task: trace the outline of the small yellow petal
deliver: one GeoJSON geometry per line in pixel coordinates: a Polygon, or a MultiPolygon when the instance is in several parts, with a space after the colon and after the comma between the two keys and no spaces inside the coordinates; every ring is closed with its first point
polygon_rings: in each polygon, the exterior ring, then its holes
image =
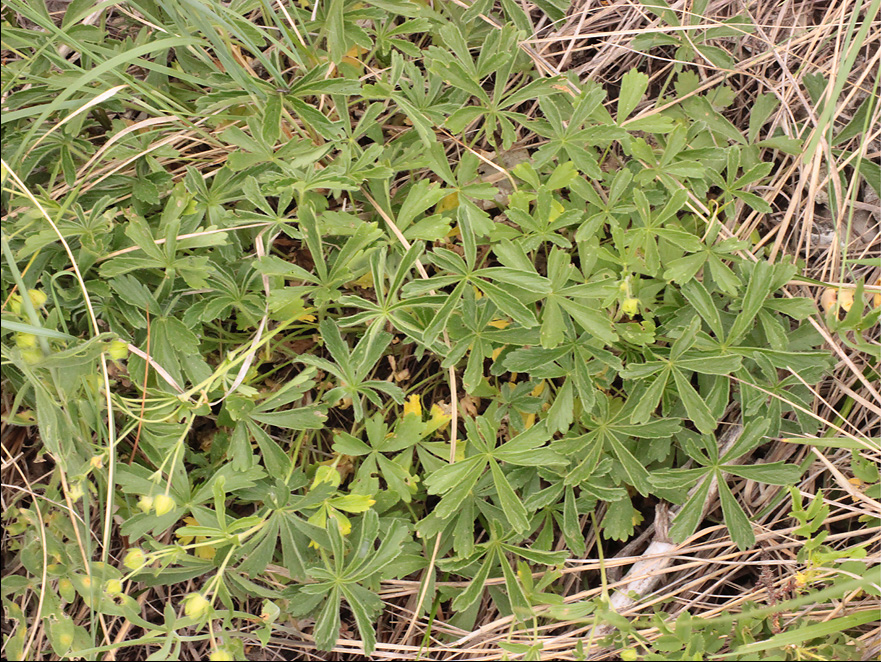
{"type": "MultiPolygon", "coordinates": [[[[198,547],[193,550],[196,557],[205,560],[213,560],[216,554],[216,550],[214,546],[207,545],[205,546],[198,547]]],[[[199,537],[196,542],[204,542],[205,539],[203,537],[199,537]]]]}
{"type": "Polygon", "coordinates": [[[550,209],[548,221],[552,222],[558,218],[565,210],[564,207],[557,201],[555,200],[551,202],[551,209],[550,209]]]}
{"type": "Polygon", "coordinates": [[[446,425],[451,421],[451,415],[445,413],[441,407],[437,404],[433,404],[430,409],[431,421],[432,423],[446,425]]]}
{"type": "Polygon", "coordinates": [[[494,362],[498,357],[505,348],[504,345],[493,350],[491,357],[494,362]]]}
{"type": "Polygon", "coordinates": [[[546,383],[543,379],[539,384],[535,386],[531,393],[532,396],[537,397],[541,395],[545,389],[546,383]]]}
{"type": "Polygon", "coordinates": [[[837,292],[836,288],[826,288],[823,292],[820,299],[822,307],[825,312],[829,312],[836,304],[837,300],[837,292]]]}
{"type": "Polygon", "coordinates": [[[371,271],[367,271],[367,272],[358,278],[350,282],[349,284],[364,288],[369,289],[374,287],[373,275],[371,271]]]}
{"type": "Polygon", "coordinates": [[[437,204],[435,209],[436,213],[441,213],[445,211],[451,210],[459,206],[458,193],[454,192],[445,197],[437,204]]]}
{"type": "Polygon", "coordinates": [[[409,396],[409,397],[403,406],[403,413],[405,417],[409,414],[413,414],[421,419],[422,415],[422,407],[419,395],[414,395],[409,396]]]}
{"type": "Polygon", "coordinates": [[[494,319],[488,323],[490,327],[491,326],[497,329],[503,329],[507,328],[510,324],[510,320],[504,319],[494,319]]]}

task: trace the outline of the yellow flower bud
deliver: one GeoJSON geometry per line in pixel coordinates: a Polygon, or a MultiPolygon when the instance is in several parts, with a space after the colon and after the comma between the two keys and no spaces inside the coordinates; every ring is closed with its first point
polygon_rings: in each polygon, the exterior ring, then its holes
{"type": "Polygon", "coordinates": [[[28,294],[34,308],[42,308],[47,301],[48,297],[43,291],[35,289],[28,290],[28,294]]]}
{"type": "Polygon", "coordinates": [[[185,597],[184,611],[187,617],[198,619],[206,615],[210,607],[209,601],[199,593],[191,593],[185,597]]]}
{"type": "Polygon", "coordinates": [[[79,482],[72,483],[70,488],[69,495],[72,501],[75,502],[79,501],[84,495],[84,491],[82,481],[77,481],[79,482]]]}
{"type": "Polygon", "coordinates": [[[821,295],[820,301],[822,307],[825,312],[829,312],[836,304],[837,300],[837,288],[826,288],[821,295]]]}
{"type": "Polygon", "coordinates": [[[123,561],[123,565],[130,570],[138,570],[147,564],[147,558],[145,553],[139,548],[131,548],[126,554],[123,561]]]}
{"type": "Polygon", "coordinates": [[[137,504],[139,509],[145,513],[150,512],[153,508],[154,498],[151,496],[142,496],[139,500],[137,504]]]}
{"type": "Polygon", "coordinates": [[[107,351],[111,359],[116,360],[120,360],[126,358],[128,355],[128,344],[121,340],[115,340],[110,343],[107,351]]]}
{"type": "Polygon", "coordinates": [[[31,349],[37,347],[37,338],[35,334],[20,332],[15,333],[15,340],[16,346],[22,349],[31,349]]]}
{"type": "Polygon", "coordinates": [[[622,312],[628,316],[632,316],[637,314],[639,310],[639,299],[635,298],[627,298],[622,302],[621,307],[622,312]]]}
{"type": "Polygon", "coordinates": [[[854,292],[850,289],[841,289],[838,293],[838,304],[844,311],[849,312],[853,305],[854,301],[854,292]]]}
{"type": "Polygon", "coordinates": [[[116,596],[122,594],[123,588],[121,581],[117,579],[111,579],[106,582],[104,586],[104,590],[107,595],[112,596],[116,596]]]}
{"type": "Polygon", "coordinates": [[[177,506],[173,498],[165,494],[159,494],[153,498],[153,506],[157,516],[162,516],[172,511],[177,506]]]}
{"type": "Polygon", "coordinates": [[[218,648],[211,652],[209,656],[209,660],[213,662],[223,662],[235,660],[232,654],[227,648],[218,648]]]}
{"type": "Polygon", "coordinates": [[[43,352],[38,348],[27,348],[20,351],[22,358],[28,365],[35,365],[41,362],[43,358],[43,352]]]}

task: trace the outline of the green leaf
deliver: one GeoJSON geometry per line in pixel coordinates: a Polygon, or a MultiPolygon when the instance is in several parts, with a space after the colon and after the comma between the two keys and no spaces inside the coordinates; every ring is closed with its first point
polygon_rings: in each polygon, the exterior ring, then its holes
{"type": "Polygon", "coordinates": [[[773,485],[791,485],[797,483],[802,473],[798,465],[785,463],[781,461],[762,465],[721,465],[720,469],[746,479],[773,485]]]}
{"type": "Polygon", "coordinates": [[[521,501],[512,488],[505,475],[495,460],[490,459],[489,464],[500,505],[508,521],[517,532],[523,532],[528,528],[529,524],[526,510],[521,501]]]}
{"type": "Polygon", "coordinates": [[[690,118],[695,120],[702,121],[714,132],[729,140],[733,141],[739,144],[745,144],[746,141],[738,129],[729,121],[716,111],[705,97],[695,96],[684,100],[681,105],[690,118]]]}
{"type": "Polygon", "coordinates": [[[742,339],[749,331],[757,314],[771,293],[773,281],[773,265],[764,261],[759,261],[754,266],[751,277],[741,304],[741,310],[731,328],[729,335],[729,343],[734,343],[742,339]]]}
{"type": "Polygon", "coordinates": [[[367,455],[372,451],[371,447],[366,444],[362,441],[345,432],[340,432],[334,439],[333,450],[338,453],[353,456],[367,455]]]}
{"type": "MultiPolygon", "coordinates": [[[[449,489],[435,508],[435,515],[441,519],[447,519],[458,511],[464,501],[471,492],[484,471],[486,462],[483,458],[477,458],[478,462],[466,465],[467,470],[462,476],[460,481],[449,489]]],[[[426,481],[427,484],[431,476],[426,481]]]]}
{"type": "Polygon", "coordinates": [[[613,330],[611,321],[604,312],[600,312],[599,308],[592,308],[585,304],[561,297],[559,304],[583,330],[607,344],[617,342],[618,336],[613,330]]]}
{"type": "Polygon", "coordinates": [[[619,460],[626,475],[627,482],[639,491],[642,495],[648,495],[651,490],[651,486],[650,475],[646,469],[614,435],[608,435],[606,439],[607,444],[611,447],[615,457],[619,460]]]}
{"type": "Polygon", "coordinates": [[[505,583],[506,595],[510,602],[512,611],[515,618],[524,623],[534,617],[534,613],[521,585],[507,560],[503,558],[501,562],[505,583]]]}
{"type": "Polygon", "coordinates": [[[720,460],[723,464],[748,453],[770,440],[764,437],[770,428],[771,422],[767,418],[755,417],[744,424],[740,436],[720,460]]]}
{"type": "Polygon", "coordinates": [[[801,644],[815,640],[828,638],[841,633],[858,628],[877,619],[877,611],[871,609],[851,614],[847,616],[813,624],[794,628],[772,636],[767,639],[739,646],[726,656],[741,656],[740,659],[752,656],[763,651],[778,649],[784,650],[790,647],[796,647],[801,644]]]}
{"type": "Polygon", "coordinates": [[[574,419],[574,379],[568,378],[564,383],[557,391],[546,418],[548,429],[554,432],[565,433],[570,427],[574,419]]]}
{"type": "Polygon", "coordinates": [[[280,132],[280,126],[282,111],[282,97],[278,94],[273,94],[268,97],[264,111],[264,116],[261,136],[264,143],[271,146],[275,145],[278,140],[280,132]]]}
{"type": "Polygon", "coordinates": [[[488,578],[495,558],[495,553],[489,553],[483,563],[481,567],[468,586],[453,602],[451,606],[452,610],[456,612],[464,612],[482,596],[488,578]]]}
{"type": "Polygon", "coordinates": [[[486,281],[480,281],[480,288],[484,293],[501,311],[509,316],[516,322],[527,328],[530,328],[538,325],[535,315],[513,294],[502,287],[486,281]]]}
{"type": "Polygon", "coordinates": [[[631,421],[634,423],[642,423],[649,420],[652,414],[657,408],[669,378],[670,372],[669,368],[664,370],[652,383],[646,390],[634,406],[631,413],[631,421]]]}
{"type": "Polygon", "coordinates": [[[720,314],[713,301],[710,293],[702,283],[696,280],[690,280],[681,287],[682,293],[703,319],[708,325],[719,340],[725,339],[720,314]]]}
{"type": "Polygon", "coordinates": [[[373,615],[377,608],[382,609],[382,602],[375,594],[356,584],[343,584],[340,588],[354,616],[363,643],[364,655],[371,656],[376,647],[376,636],[373,627],[373,615]]]}
{"type": "Polygon", "coordinates": [[[748,549],[755,544],[755,537],[752,527],[746,514],[738,503],[724,479],[720,476],[718,482],[720,500],[724,518],[732,539],[739,549],[744,550],[748,549]]]}
{"type": "Polygon", "coordinates": [[[634,110],[644,95],[647,89],[649,79],[647,75],[631,68],[622,78],[620,91],[617,106],[617,123],[620,125],[634,110]]]}
{"type": "Polygon", "coordinates": [[[609,540],[615,540],[624,541],[631,538],[635,529],[634,517],[640,513],[633,506],[629,498],[623,498],[609,504],[606,514],[603,519],[603,537],[609,540]]]}
{"type": "Polygon", "coordinates": [[[682,358],[676,361],[676,367],[685,370],[692,371],[710,375],[728,375],[736,371],[741,366],[741,360],[739,356],[731,355],[724,355],[712,354],[700,355],[696,353],[689,353],[686,358],[682,358]]]}
{"type": "Polygon", "coordinates": [[[339,588],[333,585],[329,591],[327,598],[316,620],[313,633],[316,645],[320,650],[330,651],[336,643],[340,628],[340,607],[341,601],[339,588]]]}
{"type": "Polygon", "coordinates": [[[673,375],[677,390],[685,407],[689,417],[700,431],[708,434],[713,432],[717,426],[717,422],[703,398],[699,395],[686,377],[679,370],[673,369],[673,375]]]}
{"type": "Polygon", "coordinates": [[[252,413],[251,418],[261,423],[285,429],[297,430],[318,429],[323,428],[327,417],[327,407],[322,405],[312,405],[304,407],[291,409],[283,411],[272,412],[252,413]]]}
{"type": "Polygon", "coordinates": [[[561,310],[557,302],[552,299],[546,300],[542,310],[541,339],[541,345],[546,348],[554,348],[562,342],[565,336],[565,327],[561,310]]]}
{"type": "Polygon", "coordinates": [[[668,133],[673,130],[676,125],[673,118],[663,115],[656,114],[645,117],[636,118],[626,121],[623,126],[630,132],[641,132],[661,134],[668,133]]]}
{"type": "Polygon", "coordinates": [[[670,528],[669,535],[674,542],[681,543],[694,533],[702,517],[704,505],[708,495],[711,481],[708,474],[703,481],[689,498],[675,518],[670,528]]]}

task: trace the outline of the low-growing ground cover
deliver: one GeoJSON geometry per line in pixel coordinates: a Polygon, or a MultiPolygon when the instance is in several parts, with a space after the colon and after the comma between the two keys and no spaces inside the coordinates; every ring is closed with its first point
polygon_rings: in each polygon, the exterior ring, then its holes
{"type": "Polygon", "coordinates": [[[878,0],[870,2],[708,3],[423,2],[416,0],[69,2],[10,0],[3,5],[3,653],[11,659],[259,659],[364,656],[401,659],[848,659],[878,654],[879,456],[879,207],[878,0]]]}

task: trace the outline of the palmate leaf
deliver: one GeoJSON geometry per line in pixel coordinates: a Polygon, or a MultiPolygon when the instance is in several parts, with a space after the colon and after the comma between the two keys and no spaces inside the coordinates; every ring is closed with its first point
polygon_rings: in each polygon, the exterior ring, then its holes
{"type": "Polygon", "coordinates": [[[486,417],[480,416],[476,425],[466,421],[469,432],[467,444],[480,450],[478,454],[442,467],[430,474],[424,481],[429,493],[443,495],[433,514],[441,520],[448,519],[456,513],[475,488],[489,465],[493,487],[505,519],[509,525],[518,531],[524,531],[528,526],[527,514],[521,500],[512,487],[506,474],[499,463],[525,466],[548,465],[565,465],[568,460],[544,445],[552,437],[543,421],[503,444],[495,448],[498,429],[486,417]]]}
{"type": "Polygon", "coordinates": [[[404,393],[396,384],[368,379],[368,376],[382,356],[392,339],[391,334],[384,332],[365,334],[351,351],[341,335],[337,323],[329,319],[325,319],[318,325],[328,350],[335,360],[335,363],[310,355],[301,355],[296,360],[317,367],[333,374],[340,380],[340,385],[326,392],[325,397],[329,402],[334,403],[347,396],[352,398],[353,409],[358,420],[364,418],[364,409],[360,399],[362,395],[378,406],[381,402],[378,395],[379,392],[389,395],[396,403],[403,403],[404,393]]]}
{"type": "Polygon", "coordinates": [[[332,517],[327,520],[327,533],[330,543],[331,557],[323,556],[323,565],[307,569],[307,573],[316,582],[302,586],[299,590],[307,595],[326,596],[325,601],[316,619],[314,634],[317,647],[322,650],[332,650],[339,635],[341,599],[345,599],[353,613],[364,645],[365,654],[370,656],[375,648],[376,640],[372,624],[382,608],[382,601],[375,593],[362,585],[373,580],[401,555],[403,542],[408,533],[406,527],[400,522],[392,522],[379,548],[373,552],[373,547],[380,531],[379,517],[374,510],[367,510],[360,520],[360,529],[349,554],[338,524],[332,517]]]}

